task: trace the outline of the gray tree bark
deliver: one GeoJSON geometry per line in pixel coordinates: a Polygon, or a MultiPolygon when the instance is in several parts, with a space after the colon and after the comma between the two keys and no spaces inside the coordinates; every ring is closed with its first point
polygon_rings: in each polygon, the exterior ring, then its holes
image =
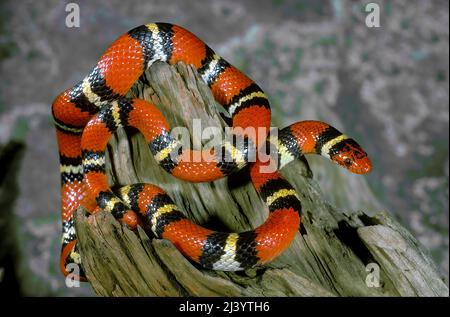
{"type": "MultiPolygon", "coordinates": [[[[416,239],[386,211],[371,217],[361,211],[340,213],[324,199],[305,160],[298,160],[280,171],[296,189],[303,205],[302,227],[289,249],[266,267],[236,273],[205,270],[183,257],[169,241],[156,239],[151,232],[144,232],[140,226],[135,233],[122,226],[106,211],[89,217],[80,209],[75,216],[83,265],[95,293],[104,296],[449,296],[448,288],[441,278],[435,265],[416,239]]],[[[108,168],[110,181],[114,186],[143,182],[151,183],[163,188],[191,220],[210,229],[239,232],[254,228],[265,222],[268,212],[253,187],[245,170],[227,178],[208,183],[189,183],[175,178],[159,167],[153,158],[144,139],[138,132],[120,130],[110,143],[108,168]]],[[[175,66],[157,63],[148,70],[140,83],[135,86],[130,94],[153,102],[161,109],[172,127],[183,126],[192,131],[194,118],[200,118],[203,127],[212,126],[224,127],[217,105],[210,91],[193,68],[180,63],[175,66]]]]}

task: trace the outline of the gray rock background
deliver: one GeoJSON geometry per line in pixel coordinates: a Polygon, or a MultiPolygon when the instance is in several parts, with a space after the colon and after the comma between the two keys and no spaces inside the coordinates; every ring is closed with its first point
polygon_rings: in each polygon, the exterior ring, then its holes
{"type": "Polygon", "coordinates": [[[67,1],[4,1],[0,5],[0,145],[12,138],[23,139],[27,146],[19,176],[20,194],[13,209],[0,212],[14,212],[17,224],[17,234],[21,291],[26,295],[92,295],[88,284],[78,288],[67,288],[58,268],[60,234],[58,157],[50,110],[51,103],[57,94],[85,76],[109,44],[122,33],[138,25],[156,21],[164,21],[181,25],[196,34],[230,62],[252,77],[267,93],[273,106],[273,125],[283,127],[298,120],[315,119],[326,121],[357,139],[364,146],[374,162],[374,171],[366,176],[351,175],[321,158],[308,157],[316,178],[329,202],[345,210],[364,210],[370,214],[386,208],[412,231],[440,266],[443,278],[448,282],[449,266],[449,202],[448,198],[449,154],[449,24],[448,1],[408,1],[404,0],[374,1],[380,5],[381,28],[368,28],[365,24],[365,1],[332,0],[328,1],[299,0],[247,1],[220,0],[206,1],[73,1],[80,6],[80,28],[68,28],[65,24],[67,1]]]}

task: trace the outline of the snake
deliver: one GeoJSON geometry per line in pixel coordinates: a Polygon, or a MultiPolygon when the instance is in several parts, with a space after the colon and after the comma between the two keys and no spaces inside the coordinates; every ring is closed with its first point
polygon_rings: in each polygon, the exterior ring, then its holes
{"type": "MultiPolygon", "coordinates": [[[[60,268],[64,275],[69,275],[68,263],[82,264],[73,214],[81,205],[92,214],[102,210],[110,213],[122,224],[134,230],[145,220],[155,237],[169,240],[186,257],[207,270],[238,271],[264,265],[277,257],[290,246],[300,228],[302,206],[299,196],[293,186],[281,176],[279,170],[295,159],[307,154],[319,154],[357,174],[366,174],[373,168],[368,155],[356,141],[326,123],[312,120],[298,122],[280,130],[277,137],[270,135],[271,111],[268,97],[255,82],[220,56],[194,34],[180,26],[167,23],[149,23],[135,28],[118,37],[106,50],[86,77],[73,86],[59,94],[51,104],[60,160],[62,237],[60,268]],[[269,211],[268,217],[263,224],[253,230],[236,233],[214,231],[196,224],[185,216],[165,191],[156,185],[143,183],[130,184],[113,191],[106,176],[106,148],[110,138],[118,128],[134,127],[142,134],[161,169],[177,178],[191,182],[210,182],[227,176],[248,166],[251,182],[269,211]],[[151,65],[157,61],[174,65],[179,62],[192,66],[211,91],[216,101],[223,106],[230,118],[229,123],[242,142],[225,140],[211,151],[187,149],[171,133],[172,129],[159,109],[149,101],[126,97],[131,88],[151,65]],[[267,163],[258,158],[251,160],[251,149],[261,149],[271,145],[271,152],[278,159],[276,168],[267,171],[267,163]],[[256,133],[244,133],[251,128],[256,133]],[[200,160],[192,160],[199,153],[200,160]]],[[[85,278],[85,272],[81,269],[80,278],[85,278]]]]}

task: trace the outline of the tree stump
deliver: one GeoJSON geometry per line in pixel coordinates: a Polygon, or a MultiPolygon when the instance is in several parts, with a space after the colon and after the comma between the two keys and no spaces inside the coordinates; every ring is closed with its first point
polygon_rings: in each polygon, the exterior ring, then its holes
{"type": "MultiPolygon", "coordinates": [[[[150,231],[145,232],[140,226],[135,233],[121,225],[106,211],[87,217],[81,207],[76,214],[76,229],[78,233],[82,263],[94,291],[100,296],[448,296],[449,292],[432,261],[413,236],[385,211],[371,217],[361,211],[340,213],[324,199],[305,160],[297,160],[280,171],[296,189],[303,206],[302,225],[293,243],[280,257],[266,266],[241,272],[222,272],[206,270],[186,259],[169,241],[156,239],[150,231]]],[[[121,129],[109,143],[107,164],[110,182],[114,187],[141,182],[154,184],[164,189],[191,220],[210,229],[237,232],[249,230],[262,224],[268,215],[268,211],[252,186],[247,168],[227,178],[208,183],[190,183],[177,179],[163,170],[154,160],[142,135],[134,131],[121,129]]],[[[199,77],[195,69],[182,63],[172,66],[156,62],[132,89],[129,95],[151,101],[161,109],[172,127],[183,126],[192,131],[194,118],[200,118],[202,126],[225,127],[220,108],[215,101],[210,90],[199,77]]]]}

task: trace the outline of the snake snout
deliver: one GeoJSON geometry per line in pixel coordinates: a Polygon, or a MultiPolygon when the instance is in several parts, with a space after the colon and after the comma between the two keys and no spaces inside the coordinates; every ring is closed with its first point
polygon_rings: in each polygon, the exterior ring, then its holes
{"type": "Polygon", "coordinates": [[[372,169],[372,164],[370,159],[366,156],[365,158],[356,160],[352,162],[351,166],[347,169],[353,173],[358,174],[364,174],[369,173],[372,169]]]}

